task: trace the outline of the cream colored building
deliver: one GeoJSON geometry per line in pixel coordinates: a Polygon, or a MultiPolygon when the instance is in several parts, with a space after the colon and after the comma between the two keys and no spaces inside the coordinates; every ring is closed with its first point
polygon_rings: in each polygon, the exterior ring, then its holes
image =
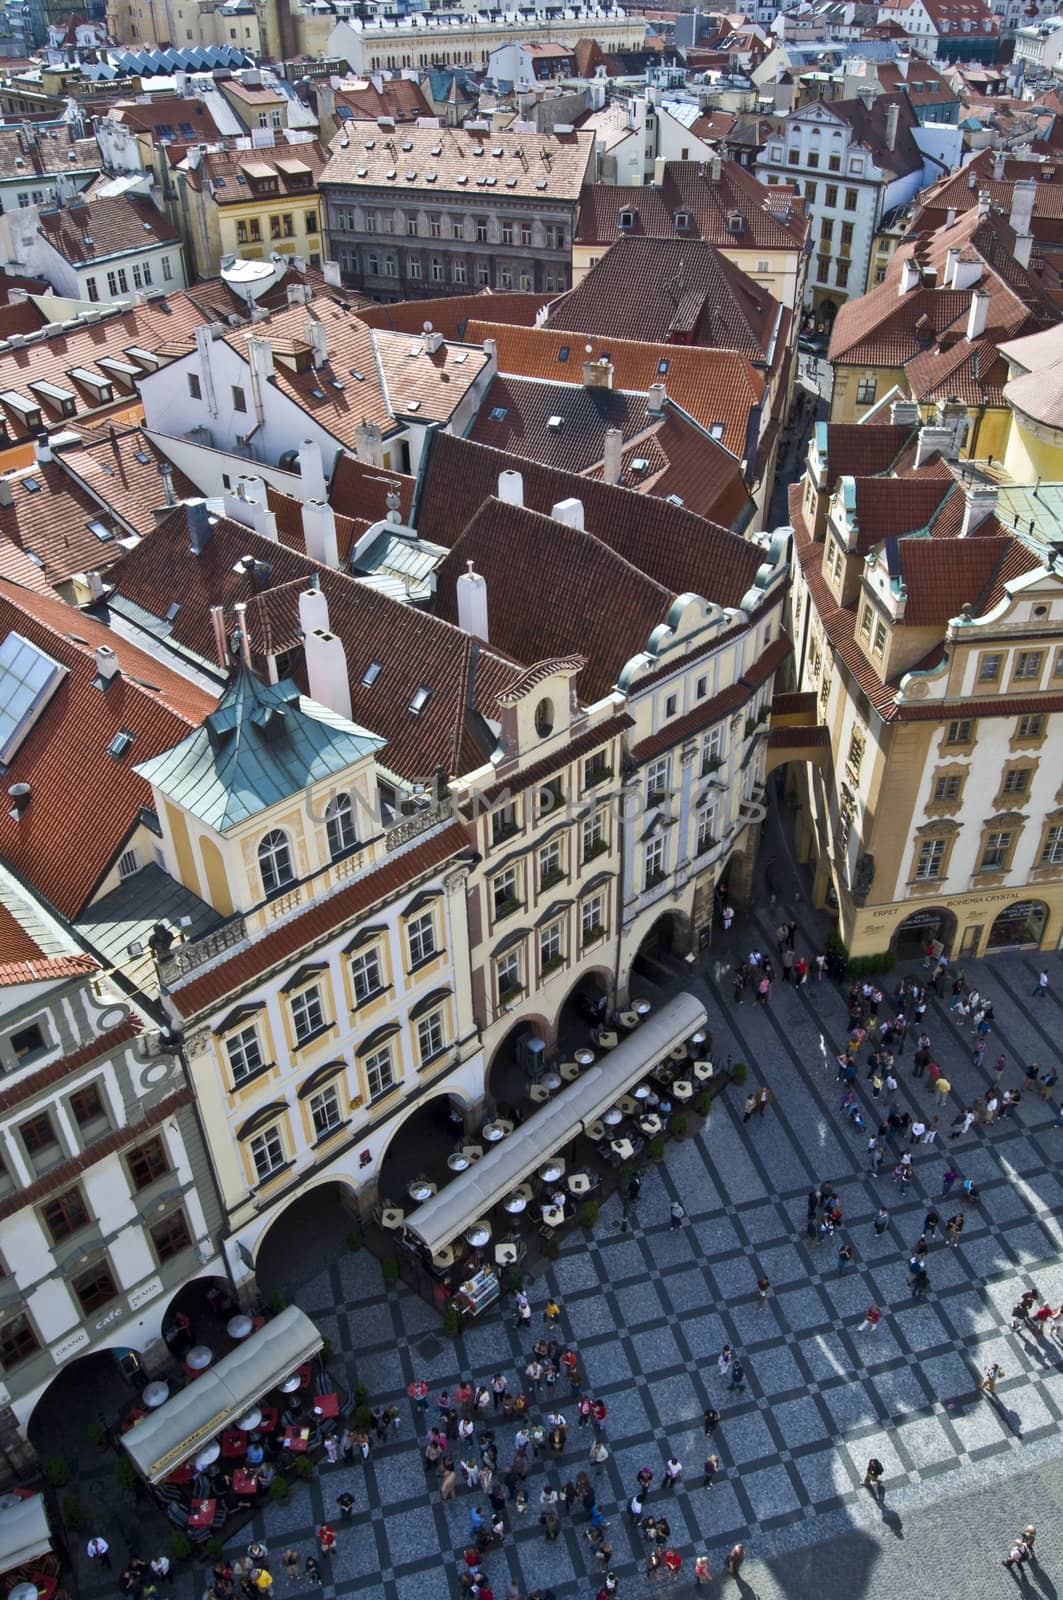
{"type": "Polygon", "coordinates": [[[295,26],[306,51],[346,60],[354,74],[455,65],[484,69],[492,52],[511,44],[545,42],[574,46],[582,38],[595,38],[606,52],[642,49],[646,35],[646,19],[619,9],[573,9],[530,18],[526,12],[476,14],[460,19],[449,14],[437,17],[431,12],[400,19],[351,17],[334,24],[321,49],[319,24],[315,30],[313,10],[297,7],[294,12],[295,26]]]}

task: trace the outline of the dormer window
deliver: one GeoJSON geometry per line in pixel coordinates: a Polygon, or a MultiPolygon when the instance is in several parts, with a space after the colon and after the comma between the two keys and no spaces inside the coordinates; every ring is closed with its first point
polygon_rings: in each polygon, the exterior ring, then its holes
{"type": "Polygon", "coordinates": [[[685,211],[680,211],[674,214],[674,227],[677,232],[689,230],[691,223],[691,218],[689,213],[685,211]]]}
{"type": "Polygon", "coordinates": [[[635,211],[629,210],[623,210],[619,213],[618,224],[620,228],[625,230],[633,228],[635,224],[635,211]]]}
{"type": "Polygon", "coordinates": [[[261,841],[258,848],[258,860],[264,893],[268,896],[275,894],[294,881],[294,874],[290,844],[286,834],[280,830],[271,830],[261,841]]]}

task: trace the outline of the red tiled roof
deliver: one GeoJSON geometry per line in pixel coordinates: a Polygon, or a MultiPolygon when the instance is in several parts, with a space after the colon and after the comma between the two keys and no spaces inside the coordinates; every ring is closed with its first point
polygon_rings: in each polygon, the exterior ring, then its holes
{"type": "Polygon", "coordinates": [[[729,249],[801,251],[811,226],[802,201],[789,196],[782,202],[777,194],[734,160],[722,160],[720,179],[713,179],[709,165],[692,161],[666,163],[663,178],[653,185],[621,187],[593,183],[583,189],[575,241],[584,245],[610,244],[623,237],[649,237],[661,239],[706,240],[725,252],[729,249]],[[691,222],[681,233],[675,226],[676,214],[685,214],[691,222]],[[742,231],[736,235],[730,221],[736,214],[742,218],[742,231]],[[621,213],[631,216],[630,226],[620,227],[621,213]]]}
{"type": "MultiPolygon", "coordinates": [[[[669,502],[523,460],[520,464],[525,505],[547,515],[560,500],[576,497],[584,504],[586,527],[632,566],[674,593],[694,592],[723,607],[737,607],[753,583],[764,553],[736,535],[669,502]]],[[[497,495],[499,474],[513,466],[510,456],[452,435],[437,433],[433,438],[419,496],[416,524],[421,535],[450,549],[484,502],[497,495]]]]}
{"type": "Polygon", "coordinates": [[[399,497],[399,511],[404,522],[409,519],[416,481],[412,476],[368,466],[347,452],[341,452],[337,457],[329,490],[330,503],[338,514],[369,523],[385,518],[387,510],[387,495],[393,488],[399,497]]]}
{"type": "Polygon", "coordinates": [[[782,747],[807,748],[830,747],[830,732],[825,726],[793,726],[769,729],[767,737],[768,747],[782,747]]]}
{"type": "Polygon", "coordinates": [[[852,424],[832,423],[828,425],[826,474],[828,485],[832,490],[841,475],[868,477],[888,472],[915,430],[907,425],[852,424]]]}
{"type": "Polygon", "coordinates": [[[857,549],[861,555],[886,539],[928,528],[948,496],[959,491],[951,477],[947,480],[920,477],[900,478],[878,477],[855,480],[855,523],[858,536],[857,549]]]}
{"type": "MultiPolygon", "coordinates": [[[[169,465],[168,459],[156,448],[142,428],[116,429],[112,424],[102,436],[86,429],[81,447],[64,446],[56,458],[62,470],[90,494],[110,508],[132,532],[147,537],[158,523],[154,512],[167,504],[165,482],[160,466],[169,465]]],[[[175,466],[171,478],[174,496],[178,499],[199,495],[198,488],[175,466]]]]}
{"type": "Polygon", "coordinates": [[[255,192],[239,180],[249,162],[267,169],[277,183],[276,191],[259,197],[271,206],[283,199],[311,201],[317,194],[317,181],[328,159],[328,153],[317,140],[293,145],[286,143],[264,148],[211,150],[194,163],[187,158],[180,165],[191,189],[207,193],[216,205],[223,207],[229,205],[246,206],[255,192]],[[311,182],[289,170],[294,162],[308,169],[311,175],[311,182]]]}
{"type": "Polygon", "coordinates": [[[0,810],[0,855],[64,916],[76,917],[120,851],[143,806],[152,805],[150,786],[132,770],[132,763],[150,758],[180,741],[215,706],[215,700],[93,619],[55,600],[0,581],[0,638],[13,629],[67,669],[57,689],[4,772],[5,786],[25,782],[31,786],[31,801],[18,819],[0,810]],[[103,693],[96,685],[95,647],[103,643],[115,651],[121,670],[103,693]],[[124,729],[135,735],[131,750],[116,759],[109,754],[110,741],[124,729]]]}
{"type": "Polygon", "coordinates": [[[447,861],[470,848],[470,839],[461,825],[454,822],[422,842],[396,856],[284,923],[229,959],[221,961],[204,974],[195,974],[169,991],[171,1000],[182,1016],[189,1020],[207,1011],[220,1000],[228,1000],[271,971],[287,963],[303,951],[317,948],[322,940],[356,922],[369,908],[393,898],[400,890],[441,867],[447,861]]]}
{"type": "Polygon", "coordinates": [[[470,319],[479,318],[515,326],[533,327],[544,302],[544,295],[530,292],[500,292],[484,289],[474,294],[435,299],[363,306],[359,308],[359,318],[369,326],[420,335],[427,320],[448,339],[462,340],[466,338],[465,328],[470,319]]]}
{"type": "Polygon", "coordinates": [[[902,576],[908,594],[904,620],[906,626],[946,626],[969,603],[975,615],[983,615],[1004,597],[1004,583],[1041,565],[1033,551],[1012,537],[974,537],[941,543],[934,539],[901,539],[898,550],[902,576]]]}
{"type": "Polygon", "coordinates": [[[144,250],[163,244],[180,242],[180,235],[166,216],[151,201],[141,197],[125,195],[114,199],[96,199],[86,205],[69,205],[61,210],[40,213],[39,226],[48,242],[68,262],[79,266],[129,251],[144,250]]]}
{"type": "MultiPolygon", "coordinates": [[[[0,534],[19,549],[38,560],[47,585],[56,586],[69,580],[73,574],[93,569],[106,570],[124,555],[118,540],[134,532],[150,531],[142,519],[140,528],[125,518],[124,495],[114,493],[110,479],[104,480],[113,491],[109,499],[110,510],[104,508],[55,460],[18,473],[6,479],[13,500],[10,506],[0,505],[0,534]],[[110,538],[103,539],[89,527],[90,522],[110,531],[110,538]]],[[[92,455],[84,461],[92,478],[92,455]]]]}

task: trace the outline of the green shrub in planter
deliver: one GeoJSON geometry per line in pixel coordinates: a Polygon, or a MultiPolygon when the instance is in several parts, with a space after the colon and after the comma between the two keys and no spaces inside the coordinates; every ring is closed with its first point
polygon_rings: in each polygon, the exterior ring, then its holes
{"type": "Polygon", "coordinates": [[[742,1060],[734,1063],[731,1069],[731,1080],[734,1084],[739,1086],[745,1083],[748,1074],[748,1070],[746,1065],[742,1060]]]}
{"type": "Polygon", "coordinates": [[[600,1209],[599,1202],[589,1199],[582,1202],[579,1208],[578,1217],[581,1226],[588,1230],[594,1227],[598,1219],[600,1209]]]}
{"type": "Polygon", "coordinates": [[[46,1457],[42,1463],[43,1472],[48,1483],[54,1488],[63,1488],[70,1482],[70,1466],[64,1457],[46,1457]]]}
{"type": "Polygon", "coordinates": [[[202,1547],[203,1555],[210,1560],[216,1560],[221,1556],[223,1549],[222,1543],[217,1537],[213,1535],[205,1541],[202,1547]]]}
{"type": "Polygon", "coordinates": [[[651,1139],[648,1146],[648,1153],[651,1159],[655,1162],[659,1162],[664,1159],[665,1149],[665,1142],[663,1138],[659,1136],[651,1139]]]}
{"type": "Polygon", "coordinates": [[[125,1491],[134,1491],[140,1481],[132,1460],[127,1456],[123,1456],[118,1459],[115,1468],[115,1477],[120,1488],[125,1491]]]}
{"type": "Polygon", "coordinates": [[[683,1139],[689,1134],[689,1118],[683,1113],[678,1113],[672,1116],[671,1129],[673,1136],[677,1139],[683,1139]]]}
{"type": "Polygon", "coordinates": [[[171,1535],[169,1542],[169,1553],[172,1560],[177,1561],[187,1560],[191,1556],[192,1547],[190,1539],[185,1532],[179,1530],[171,1535]]]}
{"type": "Polygon", "coordinates": [[[293,1471],[295,1477],[306,1482],[314,1476],[314,1465],[308,1454],[300,1454],[295,1457],[293,1471]]]}
{"type": "Polygon", "coordinates": [[[269,1487],[270,1498],[277,1504],[286,1504],[290,1498],[290,1486],[286,1479],[278,1475],[271,1480],[269,1487]]]}
{"type": "Polygon", "coordinates": [[[64,1523],[68,1531],[76,1532],[84,1529],[87,1521],[85,1511],[78,1497],[74,1494],[69,1494],[63,1497],[61,1510],[64,1523]]]}
{"type": "Polygon", "coordinates": [[[500,1285],[503,1293],[510,1293],[522,1288],[524,1279],[523,1270],[519,1265],[513,1264],[504,1269],[501,1276],[500,1285]]]}
{"type": "Polygon", "coordinates": [[[399,1274],[399,1266],[397,1261],[394,1257],[384,1259],[381,1264],[384,1284],[389,1286],[394,1284],[398,1280],[399,1274]]]}
{"type": "Polygon", "coordinates": [[[443,1314],[442,1325],[444,1334],[451,1339],[456,1339],[461,1331],[461,1323],[459,1313],[455,1307],[447,1307],[443,1314]]]}
{"type": "Polygon", "coordinates": [[[693,1102],[694,1108],[697,1114],[706,1118],[710,1115],[712,1095],[706,1090],[702,1090],[695,1097],[693,1102]]]}
{"type": "Polygon", "coordinates": [[[369,1398],[369,1391],[367,1386],[363,1383],[359,1382],[354,1386],[354,1395],[356,1406],[364,1406],[368,1404],[369,1398]]]}
{"type": "Polygon", "coordinates": [[[368,1431],[373,1425],[371,1411],[370,1407],[366,1404],[356,1405],[354,1414],[355,1428],[368,1431]]]}

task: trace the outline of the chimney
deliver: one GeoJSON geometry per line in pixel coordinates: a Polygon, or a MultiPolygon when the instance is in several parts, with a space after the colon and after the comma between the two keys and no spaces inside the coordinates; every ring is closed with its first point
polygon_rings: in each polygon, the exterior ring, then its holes
{"type": "Polygon", "coordinates": [[[299,597],[299,618],[301,631],[306,635],[315,630],[325,633],[330,632],[327,596],[317,583],[316,574],[312,586],[303,591],[299,597]]]}
{"type": "Polygon", "coordinates": [[[966,337],[971,341],[978,339],[984,334],[987,322],[990,302],[990,297],[987,291],[980,289],[975,289],[972,294],[967,324],[966,337]]]}
{"type": "Polygon", "coordinates": [[[304,440],[298,451],[298,460],[300,480],[300,497],[304,500],[326,500],[327,490],[320,447],[315,441],[304,440]]]}
{"type": "Polygon", "coordinates": [[[919,285],[921,278],[919,267],[911,257],[903,261],[898,282],[898,293],[901,298],[911,290],[919,285]]]}
{"type": "Polygon", "coordinates": [[[0,478],[0,507],[11,507],[14,503],[14,496],[12,486],[9,480],[5,478],[0,478]]]}
{"type": "Polygon", "coordinates": [[[312,364],[315,370],[328,362],[328,347],[326,331],[323,324],[315,317],[308,314],[304,321],[303,330],[305,340],[312,348],[312,364]]]}
{"type": "Polygon", "coordinates": [[[352,720],[352,707],[348,667],[345,648],[341,639],[335,634],[315,629],[304,636],[304,652],[308,685],[310,698],[348,720],[352,720]]]}
{"type": "Polygon", "coordinates": [[[434,329],[430,321],[423,324],[423,342],[427,354],[434,355],[440,350],[444,342],[444,337],[442,333],[434,329]]]}
{"type": "Polygon", "coordinates": [[[89,593],[93,602],[102,599],[108,587],[104,580],[102,573],[97,569],[90,569],[86,574],[89,593]]]}
{"type": "Polygon", "coordinates": [[[217,605],[210,608],[211,623],[214,641],[216,659],[220,668],[227,671],[229,664],[229,645],[226,631],[224,607],[217,605]]]}
{"type": "Polygon", "coordinates": [[[335,514],[326,500],[310,500],[302,505],[302,522],[307,555],[322,564],[335,569],[340,566],[338,549],[335,514]]]}
{"type": "Polygon", "coordinates": [[[246,602],[237,602],[234,607],[239,643],[240,655],[245,667],[251,669],[252,665],[250,643],[246,617],[246,602]]]}
{"type": "Polygon", "coordinates": [[[524,496],[523,475],[518,471],[510,469],[500,473],[498,481],[498,498],[504,503],[515,506],[524,506],[524,496]]]}
{"type": "Polygon", "coordinates": [[[486,580],[474,571],[474,564],[470,559],[467,563],[467,571],[459,576],[456,583],[458,622],[462,629],[485,642],[489,640],[488,623],[487,592],[486,580]]]}
{"type": "Polygon", "coordinates": [[[584,509],[583,502],[578,498],[570,497],[554,504],[551,511],[552,518],[580,531],[584,531],[584,509]]]}
{"type": "Polygon", "coordinates": [[[1014,248],[1014,259],[1025,269],[1029,268],[1034,241],[1032,233],[1027,232],[1017,235],[1014,248]]]}
{"type": "Polygon", "coordinates": [[[651,385],[648,391],[648,414],[653,417],[660,417],[663,413],[667,397],[666,385],[658,382],[651,385]]]}
{"type": "Polygon", "coordinates": [[[44,464],[51,463],[53,459],[53,453],[49,437],[45,434],[41,434],[34,439],[34,451],[35,459],[38,464],[44,464]]]}
{"type": "Polygon", "coordinates": [[[871,86],[862,86],[857,89],[857,97],[861,102],[864,108],[869,111],[872,109],[875,97],[874,90],[871,86]]]}
{"type": "Polygon", "coordinates": [[[885,128],[885,138],[886,146],[889,151],[895,151],[898,130],[899,114],[899,105],[895,102],[890,104],[887,110],[885,128]]]}
{"type": "Polygon", "coordinates": [[[965,484],[965,506],[960,536],[965,538],[971,536],[989,516],[995,513],[997,502],[997,485],[980,483],[965,484]]]}
{"type": "Polygon", "coordinates": [[[1012,201],[1009,219],[1010,225],[1018,236],[1031,231],[1032,215],[1037,192],[1037,182],[1031,178],[1014,182],[1012,193],[1012,201]]]}
{"type": "Polygon", "coordinates": [[[342,278],[339,262],[327,260],[322,265],[322,272],[326,283],[331,287],[342,288],[342,278]]]}
{"type": "Polygon", "coordinates": [[[8,814],[16,820],[20,818],[30,803],[31,797],[31,786],[24,782],[17,782],[9,787],[7,792],[12,804],[8,814]]]}
{"type": "Polygon", "coordinates": [[[714,182],[720,182],[722,175],[722,160],[718,154],[714,154],[711,158],[709,164],[709,177],[714,182]]]}
{"type": "Polygon", "coordinates": [[[94,651],[97,673],[107,683],[119,674],[119,663],[116,653],[109,645],[98,645],[94,651]]]}
{"type": "Polygon", "coordinates": [[[173,484],[173,467],[170,462],[166,461],[159,464],[159,471],[162,479],[164,496],[166,505],[172,507],[178,503],[173,484]]]}
{"type": "Polygon", "coordinates": [[[493,338],[485,338],[483,342],[483,347],[485,355],[491,360],[497,361],[497,341],[493,338]]]}
{"type": "Polygon", "coordinates": [[[916,427],[919,423],[920,415],[918,404],[912,400],[895,400],[891,403],[890,412],[891,425],[898,426],[916,427]]]}
{"type": "Polygon", "coordinates": [[[198,555],[203,552],[210,538],[211,528],[206,499],[194,498],[185,501],[187,528],[192,552],[198,555]]]}
{"type": "Polygon", "coordinates": [[[384,456],[381,430],[376,423],[363,421],[356,429],[355,438],[356,442],[355,457],[364,464],[377,468],[384,468],[384,456]]]}
{"type": "Polygon", "coordinates": [[[919,432],[914,466],[919,469],[934,453],[939,453],[948,460],[954,454],[955,436],[953,428],[940,426],[924,425],[919,432]]]}
{"type": "Polygon", "coordinates": [[[944,288],[951,289],[954,285],[955,272],[960,253],[958,248],[950,247],[947,252],[944,279],[944,288]]]}
{"type": "Polygon", "coordinates": [[[608,484],[617,485],[622,477],[622,460],[623,438],[620,428],[611,427],[606,430],[604,440],[603,467],[603,481],[608,484]]]}
{"type": "Polygon", "coordinates": [[[999,151],[994,155],[993,166],[993,177],[994,181],[1001,182],[1005,180],[1005,156],[1003,152],[999,151]]]}
{"type": "Polygon", "coordinates": [[[601,387],[610,389],[613,387],[614,369],[612,363],[607,359],[597,360],[588,359],[583,362],[582,370],[583,384],[585,388],[596,388],[601,387]]]}
{"type": "Polygon", "coordinates": [[[262,391],[274,372],[272,344],[269,338],[247,337],[246,346],[251,376],[252,392],[257,414],[261,419],[262,411],[262,391]]]}

